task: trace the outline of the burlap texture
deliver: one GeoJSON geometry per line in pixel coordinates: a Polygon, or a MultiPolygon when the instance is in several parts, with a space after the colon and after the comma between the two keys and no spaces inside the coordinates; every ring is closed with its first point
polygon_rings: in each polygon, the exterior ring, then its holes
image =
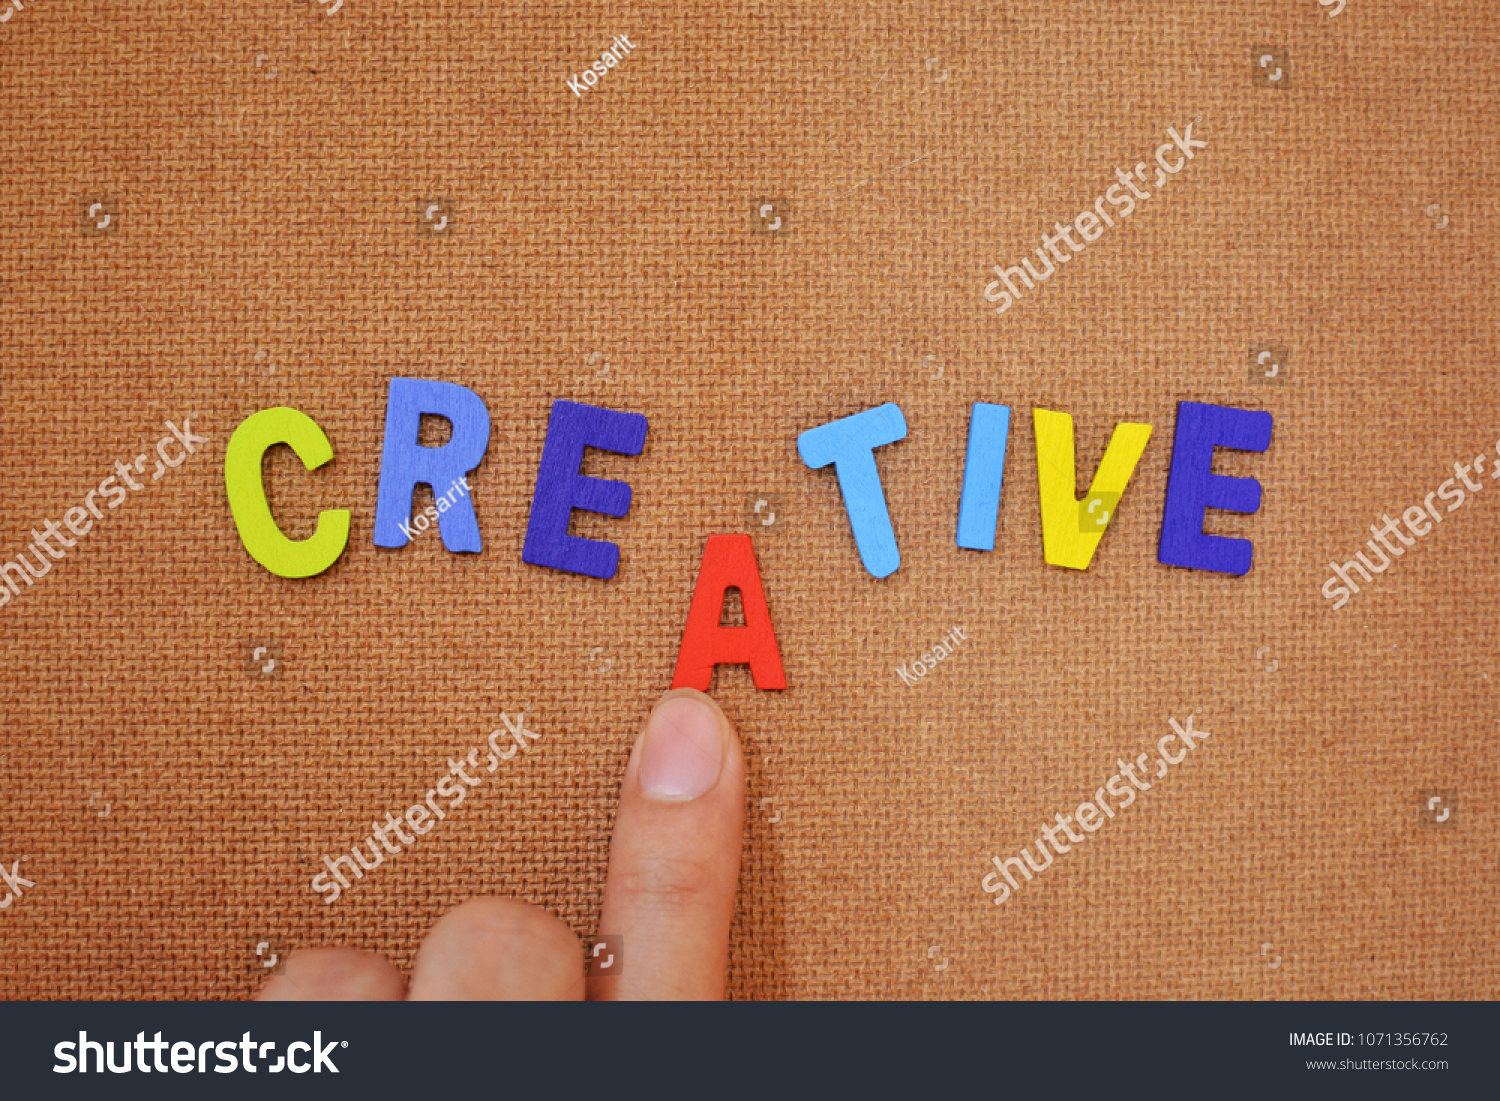
{"type": "Polygon", "coordinates": [[[441,911],[475,893],[516,894],[594,934],[618,782],[640,720],[670,678],[706,536],[752,529],[790,688],[758,693],[744,668],[720,668],[713,690],[744,736],[751,788],[729,986],[734,997],[1493,998],[1497,991],[1495,559],[1500,483],[1490,483],[1338,613],[1318,594],[1330,561],[1350,559],[1383,513],[1412,505],[1495,440],[1497,8],[1492,4],[1293,0],[742,5],[396,2],[235,4],[37,0],[0,27],[4,201],[0,209],[0,556],[186,418],[212,443],[131,497],[1,613],[0,861],[37,883],[0,915],[0,994],[15,998],[241,998],[260,981],[252,944],[354,943],[406,964],[441,911]],[[396,552],[371,545],[386,396],[392,375],[457,381],[485,398],[494,433],[472,483],[485,550],[454,556],[432,531],[396,552]],[[620,572],[607,583],[522,564],[520,555],[550,404],[559,396],[648,416],[642,456],[590,455],[585,471],[629,480],[635,501],[624,520],[578,515],[575,532],[620,544],[620,572]],[[1270,410],[1276,430],[1265,455],[1221,452],[1217,472],[1259,478],[1265,502],[1253,517],[1212,513],[1207,530],[1254,539],[1255,567],[1243,578],[1165,567],[1155,557],[1178,400],[1270,410]],[[315,417],[337,457],[311,475],[282,447],[265,464],[274,510],[290,536],[307,537],[321,508],[352,509],[354,535],[337,565],[309,581],[272,577],[240,545],[223,490],[223,446],[244,417],[279,404],[315,417]],[[1044,564],[1031,408],[1071,412],[1085,485],[1117,421],[1146,421],[1156,431],[1087,573],[1044,564]],[[498,771],[437,829],[326,907],[308,885],[313,874],[520,709],[543,740],[498,771]],[[979,887],[984,873],[1193,711],[1213,737],[1106,829],[996,907],[979,887]],[[833,473],[802,466],[798,432],[889,400],[901,405],[910,434],[878,455],[903,565],[883,582],[861,568],[833,473]],[[1189,122],[1209,145],[1160,193],[1000,317],[983,286],[1189,122]],[[1007,403],[1014,416],[995,551],[957,550],[954,532],[970,403],[1007,403]],[[895,673],[957,625],[972,639],[914,688],[895,673]],[[623,32],[638,48],[581,98],[565,84],[623,32]],[[1250,378],[1257,341],[1291,349],[1283,386],[1250,378]],[[1419,793],[1455,792],[1457,824],[1422,828],[1419,793]],[[1284,89],[1255,80],[1260,46],[1285,50],[1284,89]],[[284,677],[253,673],[248,654],[269,639],[281,645],[284,677]],[[786,200],[783,229],[756,234],[754,199],[786,200]],[[781,498],[776,525],[747,524],[746,496],[781,498]],[[114,196],[113,232],[86,234],[87,206],[114,196]],[[423,228],[426,203],[453,200],[442,235],[423,228]]]}

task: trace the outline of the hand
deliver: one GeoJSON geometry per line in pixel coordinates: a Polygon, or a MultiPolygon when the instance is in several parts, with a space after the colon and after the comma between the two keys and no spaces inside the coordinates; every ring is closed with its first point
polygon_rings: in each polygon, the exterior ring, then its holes
{"type": "MultiPolygon", "coordinates": [[[[623,936],[629,966],[617,977],[589,979],[587,995],[591,1000],[722,999],[739,868],[745,795],[745,770],[740,744],[733,726],[709,697],[690,688],[670,691],[654,707],[632,751],[623,781],[615,823],[599,931],[623,936]]],[[[448,911],[433,925],[414,960],[409,990],[400,970],[379,954],[348,948],[302,949],[290,954],[284,972],[268,978],[259,1000],[582,1000],[586,994],[580,941],[570,928],[546,910],[514,899],[474,898],[448,911]]]]}

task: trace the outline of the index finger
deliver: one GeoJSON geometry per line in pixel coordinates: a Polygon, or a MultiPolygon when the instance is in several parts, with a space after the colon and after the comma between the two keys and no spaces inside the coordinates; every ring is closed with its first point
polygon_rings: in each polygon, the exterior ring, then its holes
{"type": "Polygon", "coordinates": [[[618,977],[591,977],[588,986],[592,1000],[717,999],[723,995],[741,852],[745,790],[745,770],[739,739],[732,725],[711,698],[690,688],[668,692],[654,707],[632,751],[621,788],[599,929],[601,936],[620,936],[625,950],[618,977]]]}

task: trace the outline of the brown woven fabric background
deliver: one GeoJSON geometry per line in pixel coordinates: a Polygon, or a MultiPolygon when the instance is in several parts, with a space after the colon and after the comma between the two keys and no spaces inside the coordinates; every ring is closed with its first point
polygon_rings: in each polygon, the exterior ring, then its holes
{"type": "Polygon", "coordinates": [[[0,859],[37,883],[0,915],[0,994],[6,997],[243,997],[260,981],[251,942],[359,944],[406,964],[442,910],[480,892],[523,896],[594,934],[617,786],[640,720],[669,683],[706,536],[746,530],[745,495],[782,497],[778,523],[754,536],[790,688],[758,693],[744,668],[720,668],[714,690],[746,741],[751,791],[729,983],[734,997],[1493,998],[1497,993],[1495,573],[1500,483],[1491,483],[1337,614],[1318,593],[1330,560],[1351,558],[1382,513],[1411,505],[1500,437],[1495,309],[1500,10],[1488,3],[1351,0],[1336,18],[1314,0],[873,3],[772,5],[392,2],[225,4],[35,0],[0,27],[0,378],[0,557],[15,558],[38,527],[185,418],[213,442],[106,518],[0,615],[0,859]],[[453,556],[432,531],[397,552],[371,545],[389,377],[457,381],[485,398],[494,433],[473,485],[485,550],[453,556]],[[642,456],[591,454],[585,470],[630,481],[635,500],[625,520],[577,514],[574,531],[621,545],[620,572],[608,583],[524,565],[519,558],[550,406],[558,396],[649,416],[642,456]],[[1179,399],[1270,410],[1276,430],[1265,455],[1221,452],[1215,470],[1261,480],[1258,515],[1211,514],[1208,530],[1253,538],[1256,565],[1243,579],[1162,566],[1155,558],[1179,399]],[[240,545],[223,490],[223,446],[245,416],[277,404],[312,415],[334,444],[335,461],[311,475],[282,447],[265,464],[274,509],[289,536],[308,536],[320,508],[352,509],[349,549],[326,574],[298,582],[271,576],[240,545]],[[1088,572],[1044,564],[1031,408],[1071,412],[1085,487],[1117,420],[1150,422],[1154,435],[1088,572]],[[996,908],[978,887],[991,855],[1010,855],[1193,710],[1213,738],[1105,829],[996,908]],[[542,741],[496,773],[431,833],[325,907],[310,877],[521,708],[542,741]],[[887,400],[902,406],[911,433],[877,455],[903,562],[885,582],[861,568],[833,473],[801,465],[797,433],[887,400]],[[1001,317],[982,298],[992,264],[1011,264],[1194,118],[1207,147],[1164,190],[1001,317]],[[954,547],[969,405],[1010,404],[1014,416],[995,552],[954,547]],[[957,624],[972,640],[915,688],[895,674],[957,624]],[[580,100],[565,84],[622,32],[639,47],[580,100]],[[1284,386],[1250,380],[1247,349],[1261,341],[1291,348],[1284,386]],[[1454,792],[1456,825],[1420,828],[1419,791],[1454,792]],[[85,235],[79,206],[113,195],[116,233],[85,235]],[[1284,90],[1255,83],[1253,50],[1285,50],[1284,90]],[[280,680],[247,672],[250,649],[268,638],[283,647],[280,680]],[[787,200],[780,237],[752,233],[757,198],[787,200]],[[424,234],[419,202],[452,198],[450,231],[424,234]]]}

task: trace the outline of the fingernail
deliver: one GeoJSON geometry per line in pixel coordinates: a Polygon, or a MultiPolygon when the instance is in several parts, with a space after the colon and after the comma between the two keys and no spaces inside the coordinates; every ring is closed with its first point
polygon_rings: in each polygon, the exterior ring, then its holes
{"type": "Polygon", "coordinates": [[[717,715],[711,706],[690,696],[676,696],[660,704],[652,714],[642,735],[638,774],[639,785],[648,796],[667,801],[689,801],[704,795],[717,784],[723,758],[723,735],[717,715]]]}

